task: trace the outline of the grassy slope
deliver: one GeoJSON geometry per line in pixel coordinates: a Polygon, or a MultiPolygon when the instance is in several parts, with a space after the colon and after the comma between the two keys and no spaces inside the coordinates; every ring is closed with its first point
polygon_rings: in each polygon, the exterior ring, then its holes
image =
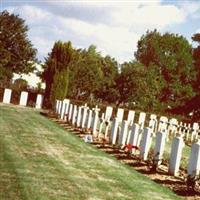
{"type": "Polygon", "coordinates": [[[0,199],[21,200],[25,199],[36,200],[41,200],[54,199],[58,200],[75,199],[133,199],[180,199],[169,190],[151,181],[147,178],[131,169],[130,167],[120,163],[111,156],[104,153],[85,143],[75,136],[69,133],[63,128],[47,119],[32,109],[7,106],[0,104],[0,199]]]}

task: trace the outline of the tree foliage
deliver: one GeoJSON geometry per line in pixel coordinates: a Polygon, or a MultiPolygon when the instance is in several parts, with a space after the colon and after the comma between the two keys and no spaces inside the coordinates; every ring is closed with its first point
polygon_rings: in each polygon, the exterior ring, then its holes
{"type": "Polygon", "coordinates": [[[115,96],[113,96],[109,93],[114,91],[115,83],[115,77],[118,71],[117,68],[117,63],[115,60],[108,56],[105,57],[101,56],[99,52],[97,52],[96,48],[93,44],[87,49],[82,50],[78,49],[74,55],[74,57],[70,65],[70,79],[69,83],[70,91],[70,96],[77,99],[92,100],[93,98],[98,99],[103,99],[106,101],[111,102],[115,96]]]}
{"type": "Polygon", "coordinates": [[[51,88],[50,99],[53,105],[54,105],[56,99],[64,100],[65,96],[66,98],[68,87],[68,83],[69,69],[67,68],[68,69],[64,69],[61,71],[57,71],[54,76],[52,86],[51,88]]]}
{"type": "Polygon", "coordinates": [[[62,97],[62,95],[56,95],[59,94],[63,90],[64,95],[65,94],[67,90],[67,88],[57,87],[54,82],[56,81],[56,84],[60,84],[62,86],[68,87],[68,80],[65,81],[64,79],[68,79],[68,70],[68,66],[72,58],[73,50],[71,42],[66,42],[56,41],[51,52],[46,59],[46,61],[43,67],[44,67],[44,71],[41,75],[42,80],[44,81],[46,85],[45,92],[45,99],[44,101],[47,107],[48,107],[54,104],[54,101],[50,101],[57,97],[62,97]],[[59,80],[64,82],[61,83],[57,83],[60,81],[59,80]],[[64,78],[64,75],[67,75],[66,77],[64,78]],[[52,88],[53,84],[54,86],[52,90],[52,88]],[[58,90],[60,91],[55,91],[58,90]],[[54,92],[55,94],[52,93],[54,92]]]}
{"type": "Polygon", "coordinates": [[[13,88],[18,91],[27,90],[28,86],[28,82],[25,80],[21,78],[19,78],[15,80],[12,88],[13,88]]]}
{"type": "Polygon", "coordinates": [[[165,102],[166,107],[168,105],[173,107],[178,105],[182,105],[191,98],[195,94],[192,87],[192,83],[195,78],[195,70],[193,65],[192,54],[192,47],[184,37],[176,34],[169,33],[161,34],[155,30],[156,31],[148,32],[142,36],[138,43],[138,49],[135,55],[137,60],[143,64],[148,68],[152,65],[157,66],[157,70],[163,78],[164,85],[161,94],[160,98],[161,102],[165,102]]]}
{"type": "Polygon", "coordinates": [[[157,70],[157,66],[153,66],[153,64],[148,70],[143,64],[133,61],[128,63],[124,63],[121,67],[121,72],[118,78],[118,87],[120,94],[120,102],[128,102],[132,104],[136,108],[148,111],[156,110],[160,110],[159,104],[159,96],[162,89],[163,84],[164,84],[157,70]]]}
{"type": "Polygon", "coordinates": [[[27,25],[25,25],[25,21],[17,15],[11,14],[10,14],[6,11],[2,11],[4,12],[0,12],[0,80],[4,80],[5,79],[9,80],[13,77],[13,73],[17,73],[19,74],[32,72],[34,70],[34,66],[33,65],[36,60],[36,49],[33,48],[33,46],[29,40],[27,35],[28,29],[27,25]]]}

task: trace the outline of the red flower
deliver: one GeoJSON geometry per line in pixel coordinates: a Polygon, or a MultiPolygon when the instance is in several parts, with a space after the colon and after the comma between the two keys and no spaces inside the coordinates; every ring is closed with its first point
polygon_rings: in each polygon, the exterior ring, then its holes
{"type": "Polygon", "coordinates": [[[130,151],[134,149],[139,150],[139,147],[131,144],[127,144],[126,146],[125,144],[125,150],[126,150],[130,151]]]}

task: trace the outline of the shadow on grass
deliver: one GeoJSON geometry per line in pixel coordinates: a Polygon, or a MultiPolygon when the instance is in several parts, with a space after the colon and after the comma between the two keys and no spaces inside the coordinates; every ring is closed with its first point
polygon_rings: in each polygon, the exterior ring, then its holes
{"type": "MultiPolygon", "coordinates": [[[[188,189],[184,180],[183,179],[174,177],[169,175],[167,171],[159,168],[156,172],[151,170],[149,165],[145,162],[141,162],[141,161],[138,156],[132,156],[124,151],[109,144],[104,142],[105,141],[99,141],[95,138],[93,143],[90,143],[93,145],[97,148],[105,152],[106,153],[113,155],[116,159],[124,162],[125,164],[130,166],[134,168],[138,172],[148,176],[155,182],[169,188],[178,195],[184,197],[190,197],[193,199],[199,199],[200,193],[199,191],[195,191],[191,189],[188,189]]],[[[55,118],[53,118],[57,116],[49,116],[45,113],[40,113],[43,115],[49,117],[52,121],[56,122],[68,130],[70,133],[82,138],[87,134],[77,128],[73,128],[70,123],[69,125],[65,122],[55,118]]]]}

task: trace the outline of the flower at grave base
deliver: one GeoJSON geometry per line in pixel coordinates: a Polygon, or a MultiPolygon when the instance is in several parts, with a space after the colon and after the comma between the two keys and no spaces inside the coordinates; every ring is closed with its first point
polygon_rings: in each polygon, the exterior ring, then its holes
{"type": "Polygon", "coordinates": [[[140,150],[139,147],[131,144],[128,144],[124,146],[124,149],[128,151],[132,151],[133,149],[140,150]]]}

